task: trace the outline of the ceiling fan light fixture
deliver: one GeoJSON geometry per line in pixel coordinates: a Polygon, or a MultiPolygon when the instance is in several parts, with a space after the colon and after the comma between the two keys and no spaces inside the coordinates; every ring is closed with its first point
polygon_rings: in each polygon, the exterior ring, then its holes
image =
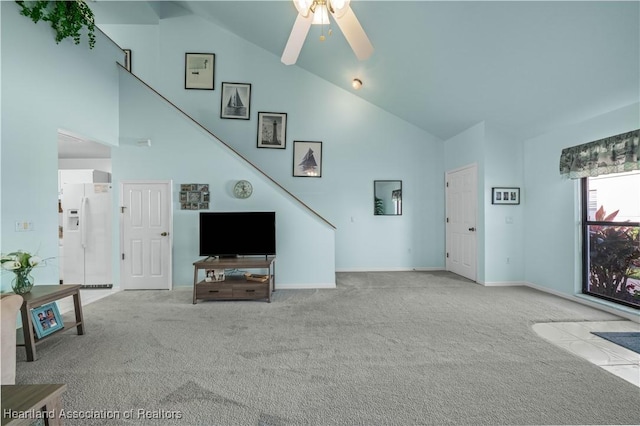
{"type": "Polygon", "coordinates": [[[354,78],[352,81],[352,87],[356,90],[358,90],[362,87],[363,83],[359,78],[354,78]]]}
{"type": "Polygon", "coordinates": [[[316,2],[315,7],[313,11],[313,16],[312,25],[326,25],[330,24],[328,11],[326,3],[316,2]]]}

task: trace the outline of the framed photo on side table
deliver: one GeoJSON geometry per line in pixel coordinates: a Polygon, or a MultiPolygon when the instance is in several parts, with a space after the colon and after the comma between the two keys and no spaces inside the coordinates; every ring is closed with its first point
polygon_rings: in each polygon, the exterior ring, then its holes
{"type": "Polygon", "coordinates": [[[286,149],[286,135],[287,113],[259,112],[258,115],[258,124],[257,147],[260,148],[269,148],[286,149]]]}
{"type": "Polygon", "coordinates": [[[492,204],[515,205],[520,204],[520,187],[492,187],[492,204]]]}
{"type": "Polygon", "coordinates": [[[215,78],[214,72],[215,68],[215,54],[209,53],[185,53],[185,89],[215,90],[214,84],[215,78]]]}
{"type": "Polygon", "coordinates": [[[245,83],[233,83],[223,82],[222,87],[221,104],[220,117],[228,119],[239,119],[250,120],[250,108],[251,84],[245,83]]]}
{"type": "Polygon", "coordinates": [[[44,337],[60,329],[64,328],[62,317],[55,302],[53,302],[38,307],[31,310],[32,321],[38,338],[44,337]]]}
{"type": "Polygon", "coordinates": [[[322,177],[322,142],[310,141],[294,141],[293,156],[293,177],[322,177]]]}

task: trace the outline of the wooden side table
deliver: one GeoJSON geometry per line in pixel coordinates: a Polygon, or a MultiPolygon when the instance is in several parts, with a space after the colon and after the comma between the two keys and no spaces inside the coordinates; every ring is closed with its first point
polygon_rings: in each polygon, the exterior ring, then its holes
{"type": "Polygon", "coordinates": [[[251,257],[217,258],[210,257],[194,262],[194,273],[193,304],[197,304],[197,299],[210,300],[241,300],[266,299],[270,304],[272,294],[275,289],[275,256],[256,256],[251,257]],[[224,281],[216,282],[199,281],[199,270],[222,269],[226,268],[239,270],[250,269],[268,269],[268,275],[266,281],[258,282],[247,279],[244,275],[235,275],[227,276],[224,281]]]}
{"type": "Polygon", "coordinates": [[[64,384],[32,384],[28,385],[1,385],[2,426],[9,426],[29,425],[40,418],[45,419],[44,424],[52,426],[58,426],[63,424],[63,420],[59,415],[62,408],[62,402],[61,397],[67,386],[64,384]]]}
{"type": "Polygon", "coordinates": [[[18,333],[17,346],[25,346],[26,349],[27,361],[34,361],[36,358],[36,345],[46,339],[60,332],[76,327],[78,335],[84,335],[82,307],[80,297],[80,291],[81,285],[35,285],[30,292],[22,295],[24,300],[21,308],[22,326],[22,333],[18,333]],[[75,322],[66,323],[63,328],[51,334],[40,339],[35,338],[31,313],[31,309],[36,308],[50,302],[56,301],[73,295],[75,316],[75,322]]]}

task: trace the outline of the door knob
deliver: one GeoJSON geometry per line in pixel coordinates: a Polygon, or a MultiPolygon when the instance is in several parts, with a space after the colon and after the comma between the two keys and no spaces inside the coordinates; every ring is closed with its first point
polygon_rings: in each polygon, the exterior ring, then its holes
{"type": "Polygon", "coordinates": [[[470,231],[473,232],[477,229],[475,227],[471,227],[467,229],[470,231]]]}
{"type": "Polygon", "coordinates": [[[159,235],[163,236],[167,236],[169,234],[167,232],[163,232],[159,235]]]}

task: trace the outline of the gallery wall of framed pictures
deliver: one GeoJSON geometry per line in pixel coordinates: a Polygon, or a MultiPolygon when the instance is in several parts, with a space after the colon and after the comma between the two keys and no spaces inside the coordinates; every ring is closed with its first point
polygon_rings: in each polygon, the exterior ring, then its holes
{"type": "MultiPolygon", "coordinates": [[[[251,108],[252,84],[240,82],[224,82],[220,83],[220,119],[251,120],[251,108]]],[[[256,148],[287,150],[287,136],[288,116],[287,112],[274,112],[260,111],[257,115],[256,140],[256,148]]],[[[186,52],[185,57],[185,90],[215,90],[215,75],[216,57],[214,53],[200,53],[186,52]]],[[[323,161],[322,142],[318,141],[301,141],[293,141],[292,158],[292,177],[322,177],[322,165],[323,161]]],[[[198,210],[209,209],[211,200],[208,184],[181,184],[179,195],[180,209],[185,210],[198,210]]],[[[128,70],[131,65],[131,50],[125,49],[128,70]]]]}

